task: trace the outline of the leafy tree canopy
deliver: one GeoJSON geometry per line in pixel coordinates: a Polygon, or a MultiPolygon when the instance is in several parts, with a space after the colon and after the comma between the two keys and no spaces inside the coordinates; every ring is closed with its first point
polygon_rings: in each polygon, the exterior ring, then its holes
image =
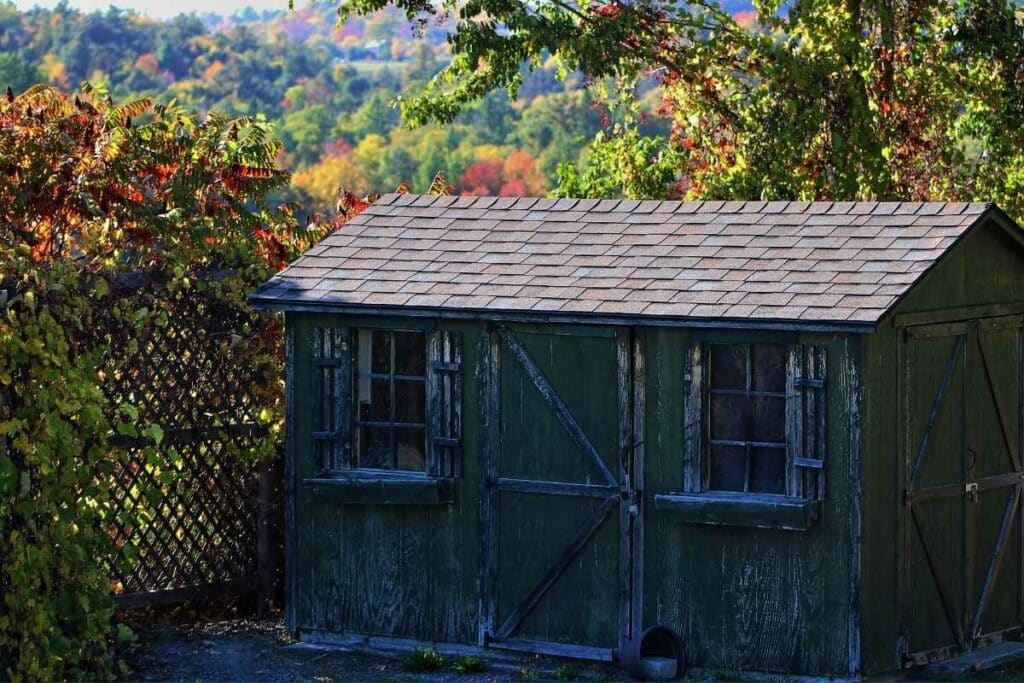
{"type": "MultiPolygon", "coordinates": [[[[523,80],[522,64],[537,69],[552,57],[566,73],[580,70],[594,83],[615,79],[614,99],[632,97],[632,88],[644,78],[655,77],[663,84],[663,114],[672,121],[672,134],[660,136],[660,145],[680,159],[675,182],[659,191],[702,197],[845,198],[993,198],[1019,215],[1024,207],[1024,23],[1019,7],[1006,0],[755,0],[756,22],[743,22],[714,1],[638,0],[443,0],[396,0],[408,16],[454,15],[458,22],[449,40],[453,61],[416,96],[403,102],[404,115],[416,122],[452,120],[463,107],[499,87],[515,92],[523,80]]],[[[606,134],[595,145],[612,144],[612,150],[590,155],[593,175],[637,165],[621,157],[606,134]]],[[[342,16],[371,12],[387,4],[389,0],[355,0],[343,6],[342,16]]],[[[650,184],[633,178],[612,189],[649,194],[650,184]]],[[[664,164],[651,164],[653,174],[662,176],[664,164]]],[[[619,144],[621,154],[634,154],[619,144]]]]}

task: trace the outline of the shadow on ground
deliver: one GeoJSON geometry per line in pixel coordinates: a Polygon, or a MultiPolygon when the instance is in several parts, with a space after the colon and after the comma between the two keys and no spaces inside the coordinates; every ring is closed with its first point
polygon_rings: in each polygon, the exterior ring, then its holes
{"type": "MultiPolygon", "coordinates": [[[[186,621],[179,619],[170,621],[149,620],[129,621],[136,635],[136,641],[123,649],[121,655],[131,670],[130,679],[140,681],[203,682],[242,681],[255,683],[305,681],[322,683],[395,681],[478,683],[503,683],[517,681],[633,681],[622,673],[601,666],[573,665],[545,658],[525,658],[513,665],[502,664],[480,674],[459,674],[448,664],[443,670],[431,673],[406,671],[398,659],[351,651],[284,647],[292,643],[280,620],[235,619],[222,621],[186,621]]],[[[971,676],[970,681],[1024,681],[1024,665],[1020,664],[971,676]]],[[[736,675],[706,673],[689,681],[719,681],[736,680],[736,675]]],[[[874,680],[890,682],[916,680],[903,674],[874,680]]],[[[781,676],[767,680],[791,680],[781,676]]]]}
{"type": "Polygon", "coordinates": [[[285,648],[291,641],[280,621],[236,620],[185,625],[178,623],[132,623],[137,638],[121,655],[131,669],[131,678],[140,681],[210,682],[215,681],[280,682],[301,681],[335,682],[364,681],[394,681],[488,683],[519,681],[581,680],[594,681],[632,680],[603,668],[552,664],[549,659],[526,660],[514,666],[493,667],[485,673],[466,675],[456,673],[450,666],[440,671],[428,673],[404,671],[400,660],[360,653],[331,650],[285,648]]]}

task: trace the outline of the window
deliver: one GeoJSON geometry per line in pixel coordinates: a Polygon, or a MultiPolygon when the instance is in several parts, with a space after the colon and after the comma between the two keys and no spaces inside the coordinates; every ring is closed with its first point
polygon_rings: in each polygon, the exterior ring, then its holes
{"type": "Polygon", "coordinates": [[[786,348],[780,345],[736,345],[714,344],[709,347],[708,360],[709,372],[708,403],[709,489],[716,490],[784,494],[786,479],[785,411],[786,395],[786,348]]]}
{"type": "Polygon", "coordinates": [[[362,472],[371,478],[408,475],[448,478],[459,476],[461,467],[461,334],[446,330],[411,330],[378,328],[314,327],[312,331],[312,439],[320,473],[326,476],[362,477],[362,472]]]}
{"type": "Polygon", "coordinates": [[[356,350],[357,361],[356,380],[357,387],[356,446],[356,467],[366,469],[426,471],[426,334],[422,331],[358,330],[356,350]]]}
{"type": "Polygon", "coordinates": [[[820,500],[824,491],[825,400],[825,348],[800,345],[713,342],[693,345],[688,372],[687,441],[685,489],[688,493],[711,492],[779,496],[820,500]]]}

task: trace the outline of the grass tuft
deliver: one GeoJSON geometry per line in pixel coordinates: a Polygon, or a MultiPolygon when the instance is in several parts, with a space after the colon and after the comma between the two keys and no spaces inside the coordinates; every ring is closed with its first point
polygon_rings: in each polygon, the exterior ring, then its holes
{"type": "Polygon", "coordinates": [[[444,658],[433,648],[419,648],[403,656],[401,662],[401,667],[404,671],[414,673],[431,672],[435,672],[444,668],[445,664],[444,658]]]}
{"type": "Polygon", "coordinates": [[[464,675],[483,673],[489,670],[489,665],[483,658],[476,656],[464,656],[453,661],[453,669],[458,673],[464,675]]]}
{"type": "Polygon", "coordinates": [[[564,664],[557,667],[554,672],[554,679],[561,681],[573,681],[577,679],[578,675],[576,670],[571,665],[564,664]]]}

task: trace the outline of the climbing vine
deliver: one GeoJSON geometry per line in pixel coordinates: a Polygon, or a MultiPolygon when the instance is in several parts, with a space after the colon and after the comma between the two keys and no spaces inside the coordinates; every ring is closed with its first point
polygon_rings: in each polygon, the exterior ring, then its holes
{"type": "MultiPolygon", "coordinates": [[[[187,315],[184,293],[197,290],[224,307],[246,307],[245,294],[335,225],[331,219],[316,216],[300,223],[295,206],[272,206],[267,198],[289,178],[277,165],[280,146],[267,122],[258,118],[231,119],[213,112],[202,118],[177,105],[158,106],[146,99],[117,104],[102,90],[86,86],[71,95],[39,85],[16,97],[10,92],[0,100],[0,277],[6,302],[0,326],[0,596],[0,680],[106,679],[118,673],[109,646],[120,632],[113,618],[112,583],[101,559],[112,556],[110,480],[120,454],[110,444],[112,434],[146,434],[154,441],[146,465],[173,472],[173,450],[160,448],[161,425],[148,423],[129,399],[114,406],[103,390],[105,377],[131,349],[112,347],[102,329],[140,329],[167,324],[168,316],[187,315]],[[153,297],[117,297],[120,284],[142,278],[153,297]]],[[[239,329],[225,344],[246,348],[246,359],[268,375],[260,418],[272,427],[280,422],[279,325],[268,316],[258,324],[239,329]]],[[[258,457],[274,452],[273,441],[245,456],[258,457]]]]}

